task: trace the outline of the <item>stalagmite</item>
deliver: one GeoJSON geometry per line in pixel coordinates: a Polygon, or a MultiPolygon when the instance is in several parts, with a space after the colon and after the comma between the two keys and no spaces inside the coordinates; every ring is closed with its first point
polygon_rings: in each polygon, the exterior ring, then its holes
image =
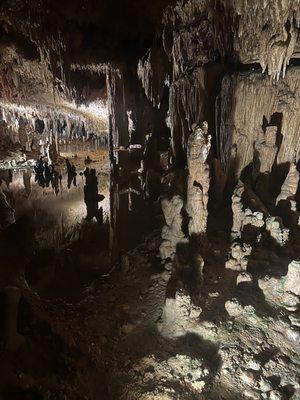
{"type": "Polygon", "coordinates": [[[288,174],[281,188],[281,191],[276,200],[276,204],[278,205],[278,203],[282,200],[294,200],[294,198],[298,188],[299,178],[299,173],[295,164],[291,162],[288,174]]]}
{"type": "Polygon", "coordinates": [[[206,122],[204,122],[202,128],[194,125],[193,130],[189,137],[187,147],[187,160],[189,173],[188,177],[187,200],[186,209],[190,217],[189,230],[190,235],[194,234],[205,233],[207,224],[207,219],[208,213],[207,209],[208,199],[208,194],[210,179],[209,166],[207,162],[211,144],[211,137],[208,133],[208,127],[206,122]]]}
{"type": "Polygon", "coordinates": [[[273,217],[268,217],[266,220],[266,231],[270,233],[270,235],[280,246],[284,246],[287,242],[289,238],[289,229],[283,227],[281,219],[279,217],[275,217],[271,216],[273,217]]]}
{"type": "Polygon", "coordinates": [[[232,242],[231,249],[229,255],[229,259],[230,260],[226,261],[225,266],[227,269],[231,269],[237,271],[246,271],[247,269],[248,262],[248,258],[251,254],[252,250],[252,248],[249,244],[236,242],[232,242]]]}
{"type": "Polygon", "coordinates": [[[179,195],[175,195],[171,200],[163,199],[161,203],[163,213],[165,218],[166,224],[162,229],[162,233],[161,234],[163,241],[159,248],[161,260],[165,260],[169,258],[173,259],[175,255],[176,251],[176,247],[178,243],[185,241],[185,237],[182,231],[182,218],[181,211],[183,207],[183,202],[179,195]]]}
{"type": "Polygon", "coordinates": [[[243,208],[242,200],[242,196],[245,190],[244,185],[241,181],[239,181],[236,186],[233,193],[232,198],[232,205],[233,223],[231,231],[231,239],[234,240],[241,237],[243,221],[245,215],[243,208]]]}
{"type": "Polygon", "coordinates": [[[247,208],[246,207],[244,214],[244,218],[242,222],[242,231],[247,225],[251,225],[253,227],[257,228],[261,228],[263,227],[265,223],[264,220],[264,216],[262,212],[257,211],[253,212],[251,209],[247,208]]]}

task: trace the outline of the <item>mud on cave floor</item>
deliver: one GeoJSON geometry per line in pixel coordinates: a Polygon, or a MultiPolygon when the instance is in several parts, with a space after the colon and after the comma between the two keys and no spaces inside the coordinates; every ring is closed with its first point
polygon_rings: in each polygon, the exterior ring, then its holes
{"type": "MultiPolygon", "coordinates": [[[[233,399],[260,398],[258,388],[262,387],[283,399],[290,399],[299,386],[300,364],[297,342],[291,336],[294,332],[290,327],[287,310],[273,308],[267,303],[258,288],[236,288],[236,272],[223,268],[227,245],[222,234],[214,235],[208,256],[201,295],[193,302],[183,289],[172,299],[164,299],[172,270],[161,267],[157,254],[161,232],[157,230],[147,237],[144,243],[127,252],[122,264],[108,275],[95,277],[80,299],[47,299],[24,287],[19,329],[26,342],[15,358],[3,351],[1,365],[7,390],[2,393],[2,398],[39,399],[196,399],[233,399]],[[229,317],[225,309],[225,301],[236,297],[242,306],[242,312],[235,318],[229,317]]],[[[258,257],[281,263],[286,262],[283,250],[268,255],[265,249],[260,249],[260,256],[254,255],[252,262],[258,257]]]]}

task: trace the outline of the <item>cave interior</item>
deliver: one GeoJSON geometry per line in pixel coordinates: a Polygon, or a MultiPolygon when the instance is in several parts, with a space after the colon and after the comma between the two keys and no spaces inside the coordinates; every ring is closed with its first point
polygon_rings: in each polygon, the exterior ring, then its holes
{"type": "Polygon", "coordinates": [[[0,0],[0,376],[0,400],[265,400],[300,400],[300,0],[64,0],[0,0]]]}

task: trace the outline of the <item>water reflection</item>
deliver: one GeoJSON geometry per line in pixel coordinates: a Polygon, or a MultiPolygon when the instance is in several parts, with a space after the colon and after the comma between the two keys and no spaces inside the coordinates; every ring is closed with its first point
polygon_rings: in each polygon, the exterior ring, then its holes
{"type": "MultiPolygon", "coordinates": [[[[78,301],[88,284],[98,277],[108,273],[115,264],[115,267],[125,251],[134,247],[143,242],[145,234],[153,228],[155,221],[154,204],[146,198],[143,183],[138,175],[131,174],[111,180],[108,173],[99,169],[99,163],[90,163],[87,168],[83,160],[70,160],[76,167],[76,186],[68,184],[68,170],[65,162],[50,170],[50,182],[41,185],[41,179],[34,169],[15,170],[4,174],[6,178],[10,176],[7,183],[3,181],[1,187],[10,207],[14,209],[17,222],[11,226],[18,225],[24,214],[33,223],[34,255],[26,268],[26,280],[39,294],[48,298],[57,296],[78,301]]],[[[8,230],[3,230],[1,236],[1,242],[8,230]]],[[[44,167],[43,174],[44,181],[48,173],[44,167]]],[[[28,239],[24,237],[25,248],[28,239]]],[[[7,265],[11,265],[11,261],[7,259],[7,265]]],[[[16,245],[12,242],[12,248],[16,245]]]]}
{"type": "Polygon", "coordinates": [[[101,234],[107,236],[109,244],[107,249],[111,254],[118,255],[119,251],[133,248],[142,241],[143,235],[153,227],[153,204],[145,198],[145,192],[143,183],[138,175],[130,174],[113,180],[104,172],[99,171],[99,165],[90,159],[88,168],[84,159],[74,165],[73,161],[67,160],[60,166],[50,166],[39,159],[34,169],[0,171],[5,180],[2,184],[2,191],[10,207],[15,210],[16,219],[27,213],[35,222],[40,247],[50,248],[64,245],[77,233],[82,230],[83,223],[94,221],[106,225],[101,234]]]}
{"type": "Polygon", "coordinates": [[[67,185],[68,189],[70,189],[71,185],[75,186],[77,185],[76,180],[77,173],[76,172],[76,168],[74,164],[70,163],[69,159],[67,157],[66,161],[67,175],[68,182],[67,185]]]}
{"type": "MultiPolygon", "coordinates": [[[[43,188],[45,187],[49,187],[51,182],[51,186],[57,196],[59,192],[59,188],[63,185],[61,185],[62,175],[57,171],[55,169],[54,165],[49,166],[47,161],[43,161],[41,157],[36,163],[34,168],[35,174],[35,182],[43,188]]],[[[26,192],[29,195],[31,191],[31,170],[23,170],[23,180],[26,192]]]]}

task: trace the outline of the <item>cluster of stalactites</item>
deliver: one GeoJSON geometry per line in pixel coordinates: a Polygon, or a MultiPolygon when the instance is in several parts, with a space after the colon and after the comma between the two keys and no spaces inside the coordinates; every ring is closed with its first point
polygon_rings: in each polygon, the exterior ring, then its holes
{"type": "Polygon", "coordinates": [[[20,128],[20,124],[26,125],[28,129],[34,133],[36,129],[36,121],[39,120],[43,122],[44,126],[43,131],[45,135],[57,132],[58,126],[63,130],[63,135],[66,139],[80,137],[84,132],[87,137],[91,133],[98,134],[102,133],[98,124],[81,114],[73,112],[68,108],[57,108],[45,106],[36,107],[25,105],[23,106],[10,103],[0,103],[0,117],[11,131],[18,133],[20,128]]]}
{"type": "Polygon", "coordinates": [[[299,33],[300,21],[300,0],[288,0],[283,2],[282,0],[267,0],[256,2],[249,0],[233,0],[233,9],[235,13],[239,18],[238,30],[235,33],[234,42],[234,46],[240,57],[241,62],[246,63],[260,62],[263,72],[266,70],[271,77],[278,80],[281,72],[284,77],[288,63],[297,49],[297,41],[299,33]]]}
{"type": "Polygon", "coordinates": [[[260,63],[263,71],[267,71],[271,77],[278,80],[282,71],[283,78],[291,58],[300,50],[298,42],[300,22],[300,0],[294,0],[266,0],[257,2],[250,0],[219,0],[205,1],[190,0],[188,1],[179,1],[175,7],[170,6],[165,13],[163,21],[165,33],[164,45],[167,53],[173,61],[173,75],[175,79],[189,69],[214,61],[217,53],[223,56],[234,52],[242,64],[260,63]],[[172,34],[172,42],[168,39],[170,30],[172,34]]]}

